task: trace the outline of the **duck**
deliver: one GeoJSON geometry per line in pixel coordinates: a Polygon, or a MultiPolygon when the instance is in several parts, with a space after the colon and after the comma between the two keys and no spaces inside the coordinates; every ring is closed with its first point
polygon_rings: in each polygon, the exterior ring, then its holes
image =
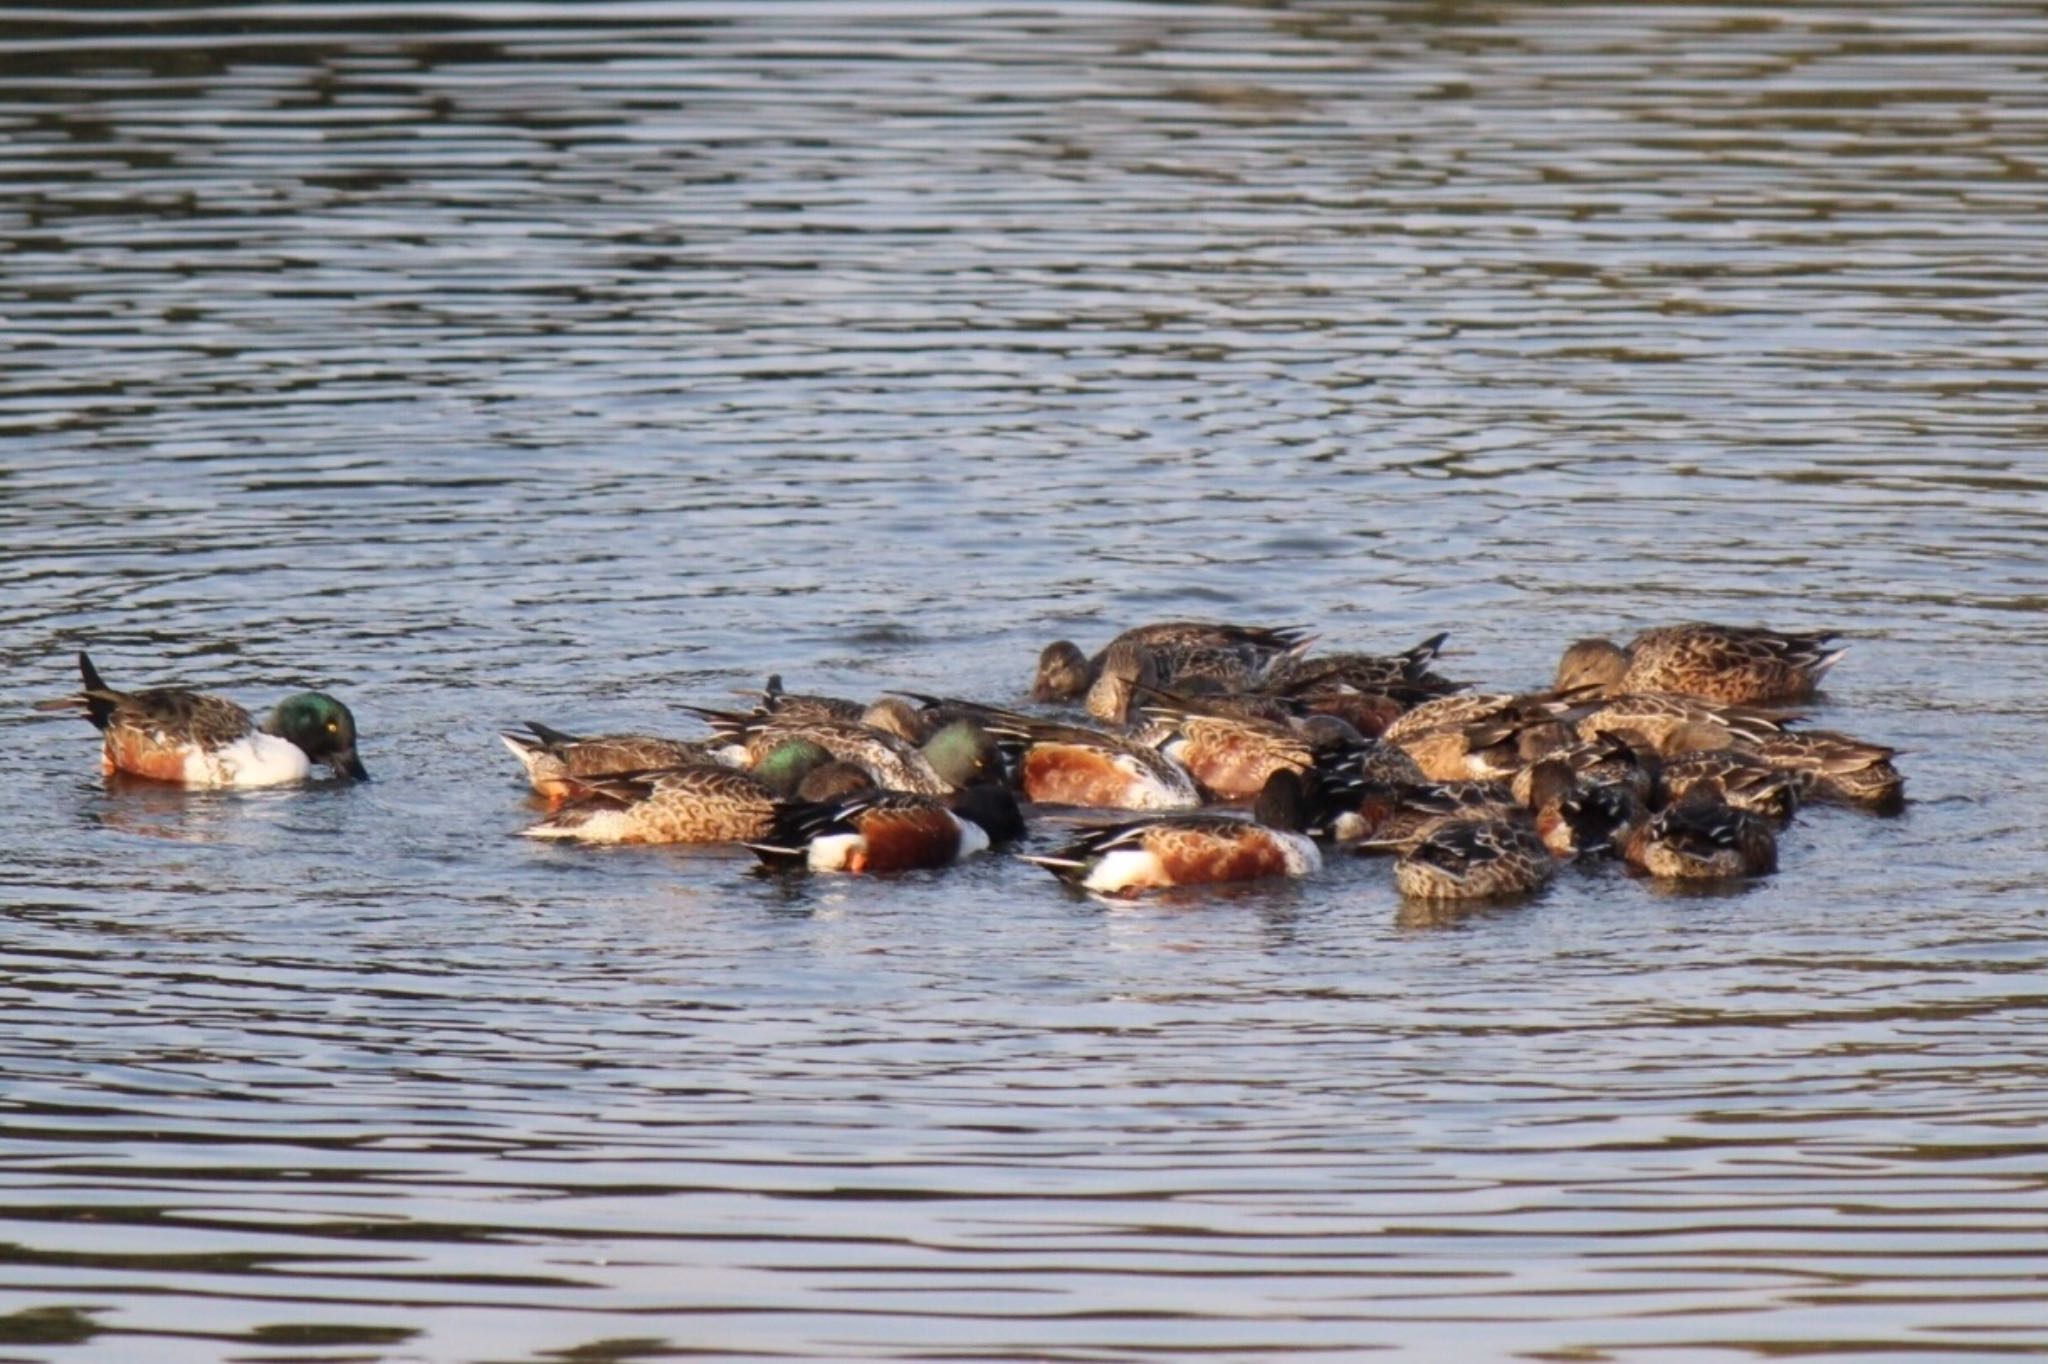
{"type": "Polygon", "coordinates": [[[1262,688],[1276,695],[1299,698],[1328,697],[1345,691],[1386,696],[1404,709],[1463,689],[1464,685],[1442,677],[1430,670],[1449,636],[1440,632],[1405,652],[1389,655],[1355,652],[1337,652],[1315,655],[1288,655],[1277,660],[1266,672],[1262,688]]]}
{"type": "Polygon", "coordinates": [[[1795,775],[1803,796],[1814,800],[1844,803],[1879,813],[1897,813],[1904,807],[1904,777],[1892,761],[1900,750],[1827,730],[1770,733],[1748,745],[1748,751],[1766,763],[1795,775]]]}
{"type": "Polygon", "coordinates": [[[1382,734],[1382,741],[1406,751],[1430,780],[1438,781],[1509,779],[1530,762],[1569,745],[1573,736],[1562,719],[1578,704],[1574,697],[1547,693],[1523,694],[1469,694],[1444,697],[1420,705],[1395,720],[1382,734]]]}
{"type": "Polygon", "coordinates": [[[1052,722],[992,707],[978,707],[981,728],[1000,745],[1010,762],[1015,786],[1027,802],[1149,812],[1193,811],[1204,803],[1201,792],[1189,771],[1154,747],[1123,736],[1081,726],[1052,722]]]}
{"type": "Polygon", "coordinates": [[[1666,756],[1698,744],[1691,736],[1717,728],[1727,736],[1723,743],[1754,742],[1781,731],[1800,716],[1774,714],[1742,705],[1715,703],[1676,693],[1642,692],[1610,698],[1576,720],[1577,737],[1588,742],[1610,733],[1666,756]]]}
{"type": "Polygon", "coordinates": [[[1538,832],[1552,852],[1559,857],[1621,857],[1621,850],[1650,817],[1649,806],[1633,787],[1623,782],[1574,780],[1554,806],[1540,808],[1537,815],[1538,832]]]}
{"type": "Polygon", "coordinates": [[[1522,812],[1508,789],[1500,783],[1480,781],[1410,782],[1361,781],[1331,794],[1338,807],[1328,821],[1329,834],[1336,842],[1355,845],[1356,851],[1365,854],[1408,851],[1444,823],[1460,820],[1514,818],[1522,812]]]}
{"type": "Polygon", "coordinates": [[[826,695],[787,692],[781,674],[769,674],[762,689],[758,691],[739,690],[736,695],[753,698],[758,713],[773,714],[790,721],[818,719],[852,721],[860,721],[866,708],[862,703],[850,699],[826,695]]]}
{"type": "Polygon", "coordinates": [[[1654,795],[1661,759],[1652,749],[1631,745],[1622,734],[1610,731],[1590,740],[1580,740],[1553,751],[1520,769],[1509,780],[1516,802],[1534,808],[1533,783],[1536,770],[1545,763],[1561,763],[1581,787],[1617,784],[1629,787],[1639,802],[1648,803],[1654,795]]]}
{"type": "Polygon", "coordinates": [[[1181,643],[1147,644],[1122,636],[1105,650],[1084,700],[1084,707],[1095,720],[1121,725],[1128,720],[1134,696],[1141,691],[1167,689],[1237,692],[1259,687],[1271,668],[1293,655],[1274,653],[1254,644],[1212,645],[1181,643]]]}
{"type": "Polygon", "coordinates": [[[1556,686],[1598,686],[1609,696],[1649,691],[1683,695],[1725,704],[1763,704],[1807,699],[1847,650],[1829,647],[1838,636],[1833,632],[1788,633],[1757,627],[1742,627],[1702,622],[1688,622],[1650,630],[1636,636],[1625,648],[1603,638],[1582,639],[1567,647],[1556,673],[1556,686]]]}
{"type": "Polygon", "coordinates": [[[103,735],[102,766],[107,775],[116,772],[194,788],[255,788],[295,783],[308,779],[314,763],[324,764],[336,775],[360,781],[369,775],[358,755],[356,719],[345,704],[324,692],[300,692],[279,702],[260,724],[241,706],[220,696],[169,687],[126,692],[110,688],[85,652],[76,655],[83,689],[69,697],[38,703],[38,710],[80,710],[103,735]]]}
{"type": "Polygon", "coordinates": [[[781,803],[775,790],[757,777],[728,766],[700,762],[658,769],[561,778],[571,796],[552,817],[522,830],[525,837],[611,845],[736,842],[769,836],[781,803]]]}
{"type": "Polygon", "coordinates": [[[864,768],[881,789],[937,796],[949,794],[1000,769],[1001,758],[994,743],[975,726],[958,724],[945,727],[921,748],[894,734],[853,721],[821,718],[787,719],[775,713],[740,714],[697,707],[684,707],[710,722],[721,755],[743,766],[757,763],[790,739],[805,739],[837,759],[864,768]]]}
{"type": "Polygon", "coordinates": [[[933,727],[921,713],[898,694],[886,695],[871,703],[827,695],[786,692],[780,674],[770,674],[763,689],[738,694],[756,698],[756,713],[774,716],[787,722],[817,720],[859,723],[894,735],[914,745],[922,745],[932,737],[933,727]]]}
{"type": "Polygon", "coordinates": [[[1227,705],[1211,708],[1196,700],[1162,695],[1148,701],[1143,708],[1145,716],[1158,723],[1162,732],[1153,746],[1189,772],[1204,790],[1222,800],[1256,797],[1274,773],[1283,769],[1302,772],[1312,767],[1316,751],[1310,742],[1291,726],[1244,715],[1215,712],[1233,709],[1227,705]]]}
{"type": "MultiPolygon", "coordinates": [[[[1180,620],[1150,623],[1124,631],[1110,643],[1125,643],[1146,649],[1180,646],[1211,648],[1248,647],[1277,655],[1307,642],[1307,631],[1297,626],[1265,626],[1180,620]]],[[[1032,700],[1048,704],[1082,699],[1098,677],[1108,648],[1091,658],[1070,640],[1059,640],[1045,646],[1039,656],[1031,692],[1032,700]]]]}
{"type": "Polygon", "coordinates": [[[1622,854],[1629,863],[1652,877],[1692,881],[1719,881],[1767,874],[1776,868],[1776,839],[1768,822],[1762,817],[1730,807],[1703,790],[1657,812],[1622,844],[1622,854]]]}
{"type": "Polygon", "coordinates": [[[1314,764],[1319,779],[1328,789],[1341,791],[1354,784],[1384,783],[1396,786],[1421,786],[1431,781],[1418,763],[1403,749],[1380,738],[1360,742],[1336,743],[1317,748],[1314,764]]]}
{"type": "Polygon", "coordinates": [[[1249,819],[1221,813],[1164,816],[1095,827],[1052,854],[1022,856],[1071,886],[1107,895],[1130,896],[1155,888],[1236,882],[1273,877],[1304,877],[1321,870],[1321,853],[1306,831],[1306,798],[1300,776],[1292,771],[1276,772],[1263,787],[1249,819]]]}
{"type": "Polygon", "coordinates": [[[1732,748],[1685,751],[1662,762],[1657,787],[1658,802],[1666,805],[1679,802],[1695,792],[1707,792],[1733,808],[1756,814],[1781,827],[1790,820],[1798,804],[1798,774],[1772,766],[1760,758],[1732,748]]]}
{"type": "Polygon", "coordinates": [[[573,780],[577,778],[719,761],[713,750],[704,744],[639,733],[616,733],[587,736],[575,735],[538,722],[527,721],[528,733],[500,732],[501,740],[523,766],[534,792],[555,803],[585,791],[573,780]]]}
{"type": "Polygon", "coordinates": [[[770,869],[878,873],[945,867],[1021,836],[1026,828],[1015,798],[1007,788],[984,781],[946,798],[903,792],[871,790],[824,802],[788,802],[777,807],[771,831],[745,845],[770,869]]]}
{"type": "Polygon", "coordinates": [[[1394,873],[1397,890],[1408,899],[1432,901],[1487,899],[1530,893],[1546,884],[1555,873],[1555,858],[1525,817],[1453,820],[1440,824],[1396,860],[1394,873]]]}

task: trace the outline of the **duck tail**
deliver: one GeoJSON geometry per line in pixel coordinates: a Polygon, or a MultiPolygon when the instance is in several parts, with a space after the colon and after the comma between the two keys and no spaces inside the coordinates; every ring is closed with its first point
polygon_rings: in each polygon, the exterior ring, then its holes
{"type": "Polygon", "coordinates": [[[1830,651],[1818,657],[1805,668],[1810,679],[1816,684],[1838,663],[1848,650],[1847,646],[1830,651]]]}
{"type": "Polygon", "coordinates": [[[580,737],[551,727],[539,722],[529,720],[525,723],[527,728],[538,741],[541,746],[552,748],[570,745],[581,741],[580,737]]]}
{"type": "Polygon", "coordinates": [[[1090,863],[1080,858],[1055,854],[1049,855],[1016,854],[1018,860],[1042,867],[1064,883],[1075,884],[1085,879],[1090,863]]]}
{"type": "Polygon", "coordinates": [[[774,844],[747,842],[742,845],[754,854],[765,868],[777,871],[803,870],[807,865],[809,853],[807,847],[790,847],[774,844]]]}
{"type": "Polygon", "coordinates": [[[499,736],[505,746],[530,774],[544,747],[533,738],[512,731],[500,731],[499,736]]]}
{"type": "Polygon", "coordinates": [[[34,709],[41,711],[83,711],[97,729],[104,731],[114,711],[124,698],[124,694],[109,687],[85,652],[81,650],[77,656],[83,686],[80,692],[63,697],[34,703],[34,709]]]}
{"type": "Polygon", "coordinates": [[[1407,661],[1410,670],[1419,671],[1427,668],[1438,657],[1449,637],[1449,632],[1441,632],[1427,639],[1398,656],[1407,661]]]}

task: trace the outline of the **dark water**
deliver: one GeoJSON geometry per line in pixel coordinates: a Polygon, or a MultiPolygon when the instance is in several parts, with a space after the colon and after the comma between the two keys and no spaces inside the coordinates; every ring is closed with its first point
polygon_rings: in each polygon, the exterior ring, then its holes
{"type": "Polygon", "coordinates": [[[0,10],[0,738],[14,775],[0,794],[0,1359],[549,1361],[710,1357],[1077,1360],[1934,1358],[2048,1354],[2048,840],[2039,770],[2048,752],[2048,343],[2048,18],[2030,7],[916,5],[614,3],[0,10]],[[1907,747],[1912,807],[1893,821],[1816,811],[1787,837],[1782,875],[1723,895],[1671,896],[1612,875],[1572,874],[1528,905],[1432,918],[1399,907],[1382,866],[1344,862],[1319,882],[1105,909],[1003,859],[933,878],[763,882],[725,853],[540,848],[511,836],[532,815],[492,731],[517,719],[694,730],[679,710],[781,670],[795,686],[867,695],[891,684],[1014,700],[1040,643],[1178,613],[1316,623],[1333,646],[1392,648],[1449,628],[1462,676],[1534,684],[1568,637],[1696,616],[1839,628],[1853,637],[1825,722],[1907,747]],[[88,644],[115,682],[186,681],[259,702],[321,684],[356,704],[374,785],[238,795],[104,788],[85,726],[32,715],[88,644]]]}

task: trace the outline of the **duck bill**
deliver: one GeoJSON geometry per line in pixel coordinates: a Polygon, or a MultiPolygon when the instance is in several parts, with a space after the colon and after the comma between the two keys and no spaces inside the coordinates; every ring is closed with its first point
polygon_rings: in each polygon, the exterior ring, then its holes
{"type": "Polygon", "coordinates": [[[369,780],[369,774],[354,749],[353,748],[333,755],[327,760],[334,771],[355,780],[369,780]]]}

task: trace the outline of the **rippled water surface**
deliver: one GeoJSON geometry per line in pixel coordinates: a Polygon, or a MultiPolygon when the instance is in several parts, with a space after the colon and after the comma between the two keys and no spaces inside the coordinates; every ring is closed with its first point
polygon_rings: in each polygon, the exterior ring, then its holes
{"type": "Polygon", "coordinates": [[[2048,641],[2047,18],[2031,7],[783,5],[614,3],[0,9],[0,737],[13,777],[0,792],[0,1359],[562,1361],[710,1357],[1071,1360],[1957,1358],[2048,1353],[2048,850],[2041,783],[2048,641]],[[1403,909],[1382,866],[1347,860],[1314,882],[1105,908],[1006,858],[904,880],[762,880],[725,852],[569,850],[514,838],[533,813],[493,732],[514,720],[696,731],[680,709],[760,681],[866,696],[892,684],[1017,701],[1041,643],[1182,614],[1315,624],[1330,645],[1390,649],[1450,629],[1457,676],[1537,684],[1567,638],[1691,616],[1837,627],[1854,640],[1821,719],[1910,749],[1904,816],[1810,811],[1786,838],[1781,875],[1722,895],[1666,895],[1617,875],[1573,872],[1531,903],[1457,915],[1403,909]],[[234,796],[104,785],[86,726],[28,708],[67,689],[82,644],[116,683],[184,681],[260,703],[317,684],[355,704],[374,784],[234,796]]]}

